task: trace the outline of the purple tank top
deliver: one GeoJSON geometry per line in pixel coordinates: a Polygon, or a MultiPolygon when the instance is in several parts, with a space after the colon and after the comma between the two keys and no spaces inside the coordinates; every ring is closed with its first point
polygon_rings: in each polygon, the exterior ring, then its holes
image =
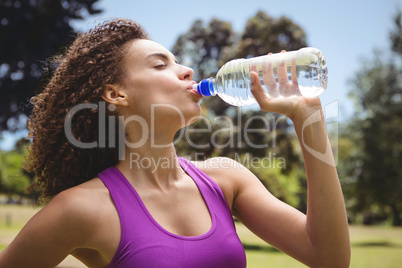
{"type": "Polygon", "coordinates": [[[118,248],[111,262],[107,267],[134,268],[169,268],[173,267],[204,268],[208,267],[231,268],[246,268],[246,256],[242,245],[236,232],[230,209],[219,186],[207,175],[186,159],[179,157],[179,162],[183,170],[192,178],[199,189],[208,207],[212,221],[212,228],[206,233],[199,236],[181,236],[171,233],[158,224],[147,209],[136,191],[120,171],[116,167],[111,167],[101,172],[98,176],[109,190],[120,217],[121,235],[118,248]]]}

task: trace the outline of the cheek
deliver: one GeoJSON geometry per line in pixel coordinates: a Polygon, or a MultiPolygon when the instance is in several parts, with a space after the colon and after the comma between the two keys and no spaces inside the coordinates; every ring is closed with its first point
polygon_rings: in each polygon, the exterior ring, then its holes
{"type": "MultiPolygon", "coordinates": [[[[182,110],[184,102],[183,95],[183,84],[180,84],[177,79],[172,78],[172,75],[166,72],[166,76],[164,73],[142,73],[137,73],[127,78],[126,88],[130,95],[130,105],[136,114],[143,114],[149,112],[153,104],[154,105],[161,105],[165,104],[173,106],[177,109],[182,110]]],[[[170,116],[172,111],[166,111],[170,116]]]]}
{"type": "Polygon", "coordinates": [[[139,114],[148,114],[154,108],[155,115],[162,116],[166,115],[173,116],[171,115],[177,112],[173,111],[174,108],[162,111],[163,109],[157,111],[154,107],[173,106],[178,110],[180,102],[180,96],[176,95],[173,87],[171,87],[167,84],[162,85],[156,81],[144,84],[139,83],[134,86],[130,88],[131,92],[130,97],[130,106],[134,109],[134,113],[139,114]]]}
{"type": "Polygon", "coordinates": [[[154,75],[152,76],[143,74],[145,75],[139,75],[129,80],[130,86],[132,88],[140,94],[145,94],[149,95],[154,94],[161,94],[170,93],[178,91],[179,87],[178,83],[168,76],[158,75],[154,75]]]}

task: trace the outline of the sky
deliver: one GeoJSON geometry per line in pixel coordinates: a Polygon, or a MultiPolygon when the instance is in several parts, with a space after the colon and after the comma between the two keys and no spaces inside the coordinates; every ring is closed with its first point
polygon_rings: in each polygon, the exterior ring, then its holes
{"type": "MultiPolygon", "coordinates": [[[[298,1],[282,0],[277,1],[267,0],[240,1],[236,0],[201,0],[197,1],[171,0],[149,0],[145,1],[127,0],[100,0],[95,6],[103,10],[99,15],[89,16],[83,21],[72,23],[76,30],[85,31],[106,20],[116,17],[129,18],[141,24],[147,31],[152,39],[170,50],[179,36],[187,31],[195,20],[200,19],[207,23],[214,17],[231,23],[234,31],[242,33],[248,19],[254,16],[260,9],[275,19],[285,15],[303,28],[307,36],[307,44],[322,51],[326,59],[328,70],[328,89],[319,97],[326,111],[326,116],[342,123],[353,115],[353,102],[346,97],[351,87],[347,84],[362,66],[364,59],[372,59],[375,52],[389,50],[389,33],[393,28],[393,18],[398,8],[402,10],[402,2],[395,0],[341,0],[333,1],[311,0],[298,1]]],[[[0,149],[10,149],[11,141],[14,136],[6,133],[5,138],[0,144],[0,149]]]]}

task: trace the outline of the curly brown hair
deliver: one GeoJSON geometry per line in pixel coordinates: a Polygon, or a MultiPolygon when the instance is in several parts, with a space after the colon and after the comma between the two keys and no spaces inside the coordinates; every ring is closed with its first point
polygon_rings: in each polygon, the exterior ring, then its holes
{"type": "MultiPolygon", "coordinates": [[[[105,85],[109,84],[122,83],[125,74],[124,65],[124,55],[129,42],[136,39],[149,39],[147,34],[139,24],[127,19],[116,19],[102,23],[82,35],[80,33],[64,55],[55,56],[50,63],[58,65],[49,82],[41,93],[31,99],[32,113],[28,121],[29,137],[32,141],[24,168],[29,172],[35,172],[36,180],[28,187],[28,191],[41,190],[42,194],[40,200],[46,203],[63,190],[73,187],[95,177],[99,172],[117,163],[118,159],[118,149],[109,147],[103,148],[98,147],[89,149],[79,148],[70,143],[66,137],[64,125],[67,115],[72,108],[79,104],[101,102],[105,85]]],[[[90,142],[98,140],[99,130],[99,109],[82,109],[79,113],[75,114],[71,124],[72,133],[75,139],[81,142],[90,142]]],[[[116,122],[114,127],[118,128],[118,120],[116,122]]],[[[109,138],[106,132],[106,143],[109,138]]]]}

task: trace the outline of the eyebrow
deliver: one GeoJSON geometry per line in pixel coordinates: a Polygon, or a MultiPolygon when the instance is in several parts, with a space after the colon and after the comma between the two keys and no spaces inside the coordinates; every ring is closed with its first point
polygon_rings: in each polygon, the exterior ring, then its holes
{"type": "MultiPolygon", "coordinates": [[[[148,55],[146,58],[157,57],[157,58],[161,58],[167,60],[169,60],[168,54],[167,56],[165,53],[156,52],[158,53],[153,53],[148,55]]],[[[177,62],[176,58],[175,57],[174,60],[176,64],[177,62]]]]}

